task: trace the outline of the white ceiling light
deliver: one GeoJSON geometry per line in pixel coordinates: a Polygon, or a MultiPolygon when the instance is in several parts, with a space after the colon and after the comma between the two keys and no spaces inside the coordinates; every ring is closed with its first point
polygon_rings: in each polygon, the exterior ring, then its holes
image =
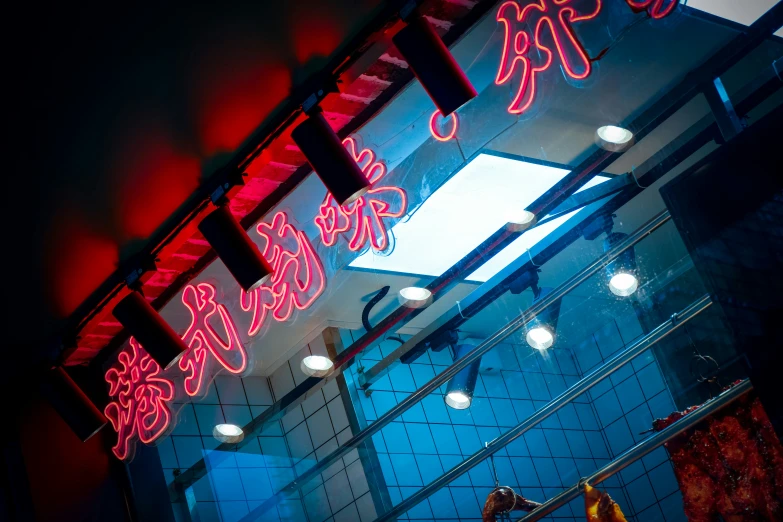
{"type": "Polygon", "coordinates": [[[517,232],[523,231],[535,225],[537,221],[535,214],[523,209],[513,209],[507,212],[507,222],[508,220],[507,228],[512,231],[517,232]]]}
{"type": "Polygon", "coordinates": [[[447,394],[445,398],[445,402],[451,407],[458,410],[467,409],[470,405],[472,400],[467,394],[460,391],[455,391],[447,394]]]}
{"type": "Polygon", "coordinates": [[[531,347],[540,350],[545,350],[551,347],[554,342],[554,336],[548,328],[544,327],[536,327],[529,330],[526,335],[526,340],[531,347]]]}
{"type": "Polygon", "coordinates": [[[404,306],[410,308],[423,308],[430,305],[432,301],[432,294],[428,289],[419,287],[407,287],[400,290],[399,295],[400,303],[404,306]]]}
{"type": "Polygon", "coordinates": [[[625,272],[617,273],[612,276],[609,282],[610,291],[617,296],[624,297],[632,295],[638,289],[638,279],[633,274],[625,272]]]}
{"type": "Polygon", "coordinates": [[[223,443],[237,443],[243,440],[244,437],[244,433],[240,427],[234,424],[229,424],[217,424],[213,429],[213,434],[214,438],[223,443]]]}
{"type": "Polygon", "coordinates": [[[597,145],[606,150],[613,152],[618,152],[624,150],[633,145],[633,133],[629,130],[612,125],[608,125],[597,128],[595,140],[597,145]]]}
{"type": "MultiPolygon", "coordinates": [[[[450,178],[419,207],[409,220],[397,222],[392,229],[395,239],[395,247],[391,254],[383,256],[369,250],[352,261],[350,267],[399,273],[439,276],[499,229],[508,226],[510,216],[515,213],[520,218],[519,210],[527,207],[566,175],[570,170],[482,153],[450,178]]],[[[465,279],[484,282],[494,275],[572,217],[576,212],[555,219],[528,231],[486,262],[465,279]]],[[[607,177],[597,176],[585,185],[582,190],[607,181],[607,177]]]]}
{"type": "Polygon", "coordinates": [[[329,374],[333,367],[333,362],[328,357],[317,355],[310,355],[302,359],[300,366],[301,371],[309,376],[318,377],[323,377],[329,374]]]}

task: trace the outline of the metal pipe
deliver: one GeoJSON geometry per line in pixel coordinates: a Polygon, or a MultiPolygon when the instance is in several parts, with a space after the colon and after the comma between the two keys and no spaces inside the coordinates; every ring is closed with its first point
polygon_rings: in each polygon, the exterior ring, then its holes
{"type": "Polygon", "coordinates": [[[565,490],[530,513],[521,518],[516,522],[530,522],[538,520],[558,509],[581,495],[584,483],[597,484],[605,480],[654,450],[681,433],[697,424],[720,409],[726,406],[752,389],[752,384],[746,379],[740,383],[704,404],[696,410],[675,422],[668,427],[628,450],[606,465],[587,477],[583,478],[575,485],[565,490]]]}
{"type": "Polygon", "coordinates": [[[382,522],[393,520],[476,466],[534,427],[548,418],[577,397],[608,377],[624,365],[710,306],[712,302],[708,295],[704,295],[678,314],[673,315],[670,320],[660,325],[640,340],[618,354],[570,387],[524,421],[487,444],[480,450],[412,495],[378,518],[374,522],[382,522]]]}
{"type": "Polygon", "coordinates": [[[601,270],[617,257],[667,222],[671,217],[668,211],[663,211],[645,224],[634,233],[542,298],[531,305],[528,309],[461,358],[379,418],[369,426],[355,435],[344,444],[318,462],[318,464],[284,487],[272,497],[262,503],[241,520],[244,522],[253,520],[255,516],[271,508],[288,495],[297,490],[339,459],[401,415],[448,380],[496,346],[574,288],[601,270]]]}
{"type": "MultiPolygon", "coordinates": [[[[372,384],[390,372],[405,354],[413,351],[427,339],[432,337],[431,333],[426,329],[411,338],[383,359],[375,364],[364,372],[360,380],[360,384],[363,389],[367,389],[372,384]]],[[[647,235],[667,221],[669,218],[668,213],[664,211],[649,222],[628,238],[632,243],[625,247],[623,251],[639,242],[647,235]],[[653,225],[653,228],[648,230],[648,225],[653,225]],[[659,223],[657,220],[664,219],[659,223]]],[[[600,263],[603,258],[599,258],[595,262],[600,263]]],[[[578,277],[583,273],[579,272],[574,278],[578,277]]],[[[536,305],[538,303],[534,303],[531,307],[536,305]]],[[[537,311],[535,315],[541,312],[537,311]]]]}

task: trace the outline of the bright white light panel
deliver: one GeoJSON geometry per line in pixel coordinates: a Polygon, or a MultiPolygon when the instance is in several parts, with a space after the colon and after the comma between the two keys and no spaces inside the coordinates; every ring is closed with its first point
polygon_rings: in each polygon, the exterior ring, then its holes
{"type": "MultiPolygon", "coordinates": [[[[480,154],[429,197],[408,220],[397,223],[392,229],[395,245],[391,255],[381,256],[369,250],[350,263],[351,267],[419,275],[438,276],[457,262],[506,223],[513,210],[525,208],[567,174],[569,170],[486,154],[480,154]]],[[[576,211],[527,232],[492,258],[488,258],[477,270],[468,276],[468,280],[484,282],[490,278],[573,216],[576,211]]],[[[586,185],[583,190],[609,179],[598,175],[586,185]]]]}

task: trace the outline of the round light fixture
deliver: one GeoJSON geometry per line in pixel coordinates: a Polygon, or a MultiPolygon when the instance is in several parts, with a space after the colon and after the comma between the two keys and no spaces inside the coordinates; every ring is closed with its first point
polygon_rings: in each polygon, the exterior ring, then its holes
{"type": "Polygon", "coordinates": [[[311,355],[302,359],[300,366],[302,372],[309,376],[318,377],[323,377],[329,374],[333,367],[333,362],[328,357],[317,355],[311,355]]]}
{"type": "Polygon", "coordinates": [[[626,272],[615,273],[610,279],[609,284],[610,291],[617,296],[624,297],[632,295],[638,289],[638,279],[633,274],[626,272]]]}
{"type": "Polygon", "coordinates": [[[217,424],[213,429],[213,436],[219,441],[225,443],[237,443],[243,440],[244,436],[244,433],[240,427],[234,424],[217,424]]]}
{"type": "Polygon", "coordinates": [[[619,152],[624,150],[634,144],[634,136],[631,131],[623,128],[611,125],[607,125],[597,129],[595,138],[596,144],[602,148],[611,152],[619,152]]]}
{"type": "Polygon", "coordinates": [[[447,394],[445,398],[447,405],[455,409],[461,410],[469,408],[472,398],[465,393],[460,391],[454,391],[447,394]]]}
{"type": "Polygon", "coordinates": [[[551,347],[554,342],[554,336],[548,328],[541,326],[537,326],[529,330],[526,335],[526,342],[532,347],[539,350],[545,350],[551,347]]]}
{"type": "Polygon", "coordinates": [[[523,209],[514,209],[507,212],[507,229],[516,232],[520,232],[532,227],[536,224],[537,220],[536,216],[532,213],[523,209]]]}
{"type": "Polygon", "coordinates": [[[415,309],[429,306],[432,301],[432,295],[431,291],[425,288],[417,287],[407,287],[399,290],[399,299],[401,304],[406,307],[415,309]]]}

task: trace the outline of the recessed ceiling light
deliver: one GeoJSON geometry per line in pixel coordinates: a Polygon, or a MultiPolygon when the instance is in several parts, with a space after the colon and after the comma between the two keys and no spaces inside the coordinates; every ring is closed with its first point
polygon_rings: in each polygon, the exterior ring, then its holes
{"type": "Polygon", "coordinates": [[[617,126],[610,125],[597,128],[595,140],[597,145],[606,150],[613,152],[617,152],[622,151],[633,145],[633,140],[634,136],[631,131],[617,126]]]}
{"type": "Polygon", "coordinates": [[[551,347],[554,342],[554,337],[552,333],[548,328],[541,326],[529,330],[526,335],[526,340],[531,347],[540,350],[545,350],[551,347]]]}
{"type": "Polygon", "coordinates": [[[229,424],[217,424],[213,429],[213,436],[221,442],[228,443],[237,443],[243,440],[244,436],[243,430],[238,426],[234,424],[229,424]]]}
{"type": "Polygon", "coordinates": [[[536,216],[532,213],[523,209],[512,209],[507,212],[507,229],[517,232],[523,231],[535,225],[537,221],[536,216]]]}
{"type": "Polygon", "coordinates": [[[609,282],[610,291],[617,296],[624,297],[632,295],[638,289],[638,279],[631,273],[624,272],[622,273],[617,273],[612,276],[609,282]]]}
{"type": "Polygon", "coordinates": [[[399,300],[402,305],[409,308],[423,308],[429,306],[432,301],[432,293],[428,289],[420,287],[407,287],[399,290],[399,300]]]}
{"type": "Polygon", "coordinates": [[[311,355],[302,359],[300,367],[303,373],[309,376],[318,377],[323,377],[329,374],[333,367],[333,362],[328,357],[317,355],[311,355]]]}

